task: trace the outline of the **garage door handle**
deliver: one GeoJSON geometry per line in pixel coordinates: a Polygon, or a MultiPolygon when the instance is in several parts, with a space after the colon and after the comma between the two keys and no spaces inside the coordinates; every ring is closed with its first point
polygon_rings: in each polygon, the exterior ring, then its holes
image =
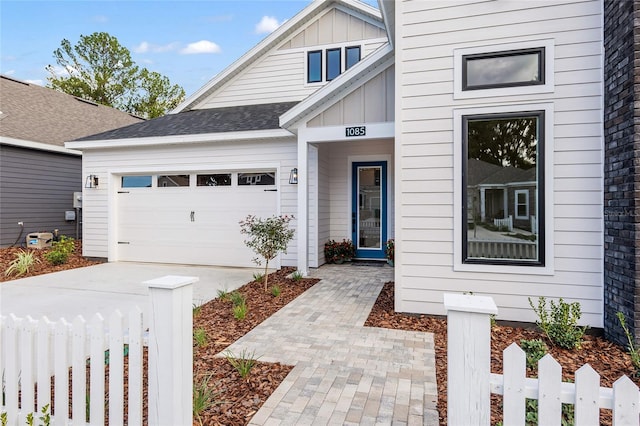
{"type": "Polygon", "coordinates": [[[277,189],[264,189],[264,192],[277,192],[277,189]]]}
{"type": "Polygon", "coordinates": [[[191,211],[190,216],[191,223],[192,222],[196,221],[195,220],[195,211],[191,211]]]}

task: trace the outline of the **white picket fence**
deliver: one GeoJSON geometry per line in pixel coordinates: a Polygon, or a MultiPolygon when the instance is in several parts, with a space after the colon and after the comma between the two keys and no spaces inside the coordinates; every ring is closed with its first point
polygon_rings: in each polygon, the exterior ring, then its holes
{"type": "Polygon", "coordinates": [[[510,215],[506,218],[500,219],[494,218],[493,221],[494,226],[498,227],[499,228],[507,228],[511,233],[513,230],[513,217],[514,216],[510,215]]]}
{"type": "MultiPolygon", "coordinates": [[[[129,425],[141,425],[143,421],[143,351],[147,339],[143,330],[143,316],[139,308],[129,313],[128,320],[117,310],[106,320],[98,313],[88,322],[79,315],[71,324],[63,319],[54,323],[44,317],[36,321],[30,317],[18,318],[12,314],[0,319],[0,371],[2,371],[4,399],[1,411],[6,413],[8,426],[24,425],[30,412],[36,420],[45,406],[53,407],[52,421],[56,425],[104,425],[107,411],[110,425],[124,425],[125,408],[129,425]],[[105,391],[105,350],[108,350],[108,396],[105,391]],[[127,404],[125,404],[125,374],[127,378],[127,404]],[[125,350],[129,368],[125,370],[125,350]],[[71,370],[71,390],[68,384],[71,370]]],[[[191,424],[192,374],[192,284],[199,279],[193,277],[168,276],[146,282],[150,291],[150,311],[148,341],[148,424],[191,424]]]]}
{"type": "Polygon", "coordinates": [[[468,242],[468,253],[469,257],[483,258],[526,259],[536,259],[538,255],[537,250],[537,243],[525,240],[518,241],[514,240],[470,240],[468,242]]]}
{"type": "Polygon", "coordinates": [[[538,425],[561,425],[562,403],[575,405],[575,425],[599,425],[599,409],[611,409],[614,426],[640,425],[640,390],[627,376],[620,377],[611,388],[600,387],[600,377],[587,363],[575,373],[575,383],[562,382],[562,368],[551,355],[546,355],[538,363],[538,379],[526,378],[526,355],[515,343],[504,350],[503,375],[490,373],[490,316],[498,313],[493,299],[489,297],[457,294],[445,294],[444,298],[448,324],[448,401],[447,405],[448,425],[490,425],[490,393],[503,395],[503,422],[504,426],[525,425],[526,399],[538,399],[538,425]]]}

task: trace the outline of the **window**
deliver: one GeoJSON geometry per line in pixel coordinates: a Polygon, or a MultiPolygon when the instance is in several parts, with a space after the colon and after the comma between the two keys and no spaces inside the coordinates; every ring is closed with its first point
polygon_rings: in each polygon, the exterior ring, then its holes
{"type": "Polygon", "coordinates": [[[462,192],[463,196],[462,233],[462,262],[471,264],[524,265],[545,266],[544,231],[544,110],[532,112],[491,114],[462,116],[462,192]]]}
{"type": "Polygon", "coordinates": [[[328,49],[326,52],[326,81],[331,81],[332,80],[341,74],[341,48],[335,49],[328,49]]]}
{"type": "Polygon", "coordinates": [[[238,186],[263,185],[275,185],[275,172],[253,172],[251,173],[238,173],[238,186]]]}
{"type": "Polygon", "coordinates": [[[322,51],[313,51],[307,53],[307,82],[309,83],[322,82],[322,51]]]}
{"type": "Polygon", "coordinates": [[[462,56],[462,91],[495,88],[534,85],[545,85],[545,47],[538,48],[475,54],[462,56]]]}
{"type": "Polygon", "coordinates": [[[152,186],[152,176],[148,175],[144,176],[122,176],[121,181],[121,188],[143,188],[152,186]]]}
{"type": "Polygon", "coordinates": [[[361,57],[361,50],[360,46],[345,47],[345,70],[350,68],[358,62],[360,61],[361,57]]]}
{"type": "Polygon", "coordinates": [[[515,193],[515,207],[514,205],[515,215],[516,219],[523,219],[525,220],[529,218],[529,190],[516,190],[515,193]]]}
{"type": "Polygon", "coordinates": [[[158,178],[158,187],[182,187],[189,186],[189,175],[159,175],[158,178]]]}
{"type": "Polygon", "coordinates": [[[223,174],[198,174],[196,180],[198,186],[231,186],[231,173],[225,173],[223,174]]]}

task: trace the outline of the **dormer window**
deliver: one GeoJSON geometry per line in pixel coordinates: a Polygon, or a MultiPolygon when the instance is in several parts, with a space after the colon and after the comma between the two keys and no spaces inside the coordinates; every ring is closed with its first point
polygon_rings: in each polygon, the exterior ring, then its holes
{"type": "Polygon", "coordinates": [[[331,81],[361,60],[361,46],[349,46],[347,47],[335,47],[322,50],[307,51],[307,70],[306,83],[319,83],[325,81],[331,81]],[[325,66],[323,66],[323,57],[325,66]]]}

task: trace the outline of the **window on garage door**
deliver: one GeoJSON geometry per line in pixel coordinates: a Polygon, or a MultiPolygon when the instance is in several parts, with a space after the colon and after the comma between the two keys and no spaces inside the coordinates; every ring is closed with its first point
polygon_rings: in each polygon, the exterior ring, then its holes
{"type": "Polygon", "coordinates": [[[238,173],[237,182],[238,186],[248,186],[259,185],[263,186],[268,185],[275,185],[275,172],[257,171],[259,172],[250,172],[238,173]]]}

